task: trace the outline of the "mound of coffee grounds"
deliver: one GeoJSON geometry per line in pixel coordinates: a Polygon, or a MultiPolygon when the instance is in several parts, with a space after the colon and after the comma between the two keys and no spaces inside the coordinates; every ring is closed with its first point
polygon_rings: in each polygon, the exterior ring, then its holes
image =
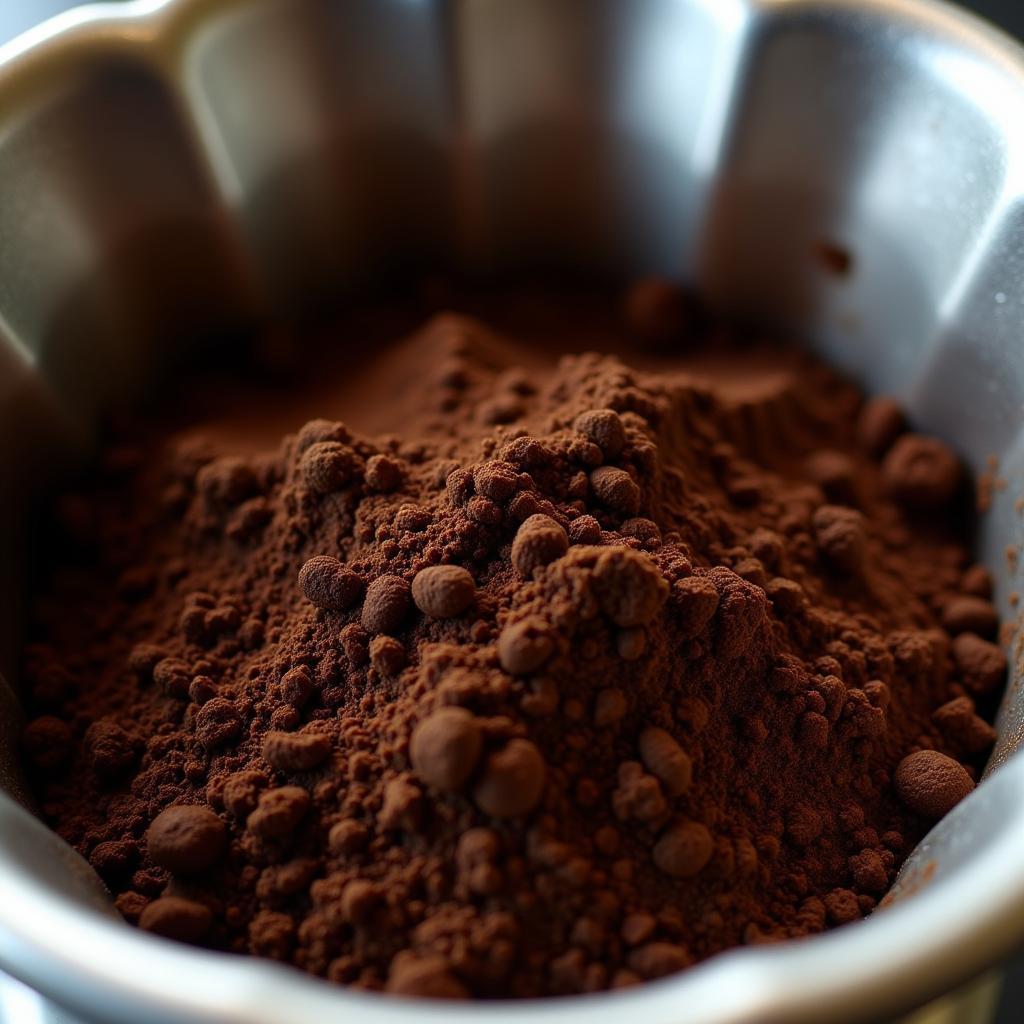
{"type": "Polygon", "coordinates": [[[54,571],[41,592],[24,666],[37,712],[23,743],[47,819],[105,878],[125,919],[161,936],[280,960],[340,983],[408,995],[452,998],[536,996],[617,988],[677,971],[731,947],[805,936],[865,916],[879,903],[911,847],[972,787],[995,734],[975,705],[1002,684],[1006,670],[986,571],[971,564],[963,539],[967,483],[958,459],[939,440],[911,433],[892,399],[862,400],[855,389],[805,355],[731,339],[670,284],[646,282],[630,296],[631,326],[607,323],[594,344],[636,349],[635,363],[578,349],[550,363],[468,316],[440,315],[395,351],[393,409],[395,435],[369,436],[333,419],[313,419],[268,450],[239,452],[212,439],[157,431],[152,442],[111,444],[92,488],[60,502],[60,531],[47,536],[54,571]]]}

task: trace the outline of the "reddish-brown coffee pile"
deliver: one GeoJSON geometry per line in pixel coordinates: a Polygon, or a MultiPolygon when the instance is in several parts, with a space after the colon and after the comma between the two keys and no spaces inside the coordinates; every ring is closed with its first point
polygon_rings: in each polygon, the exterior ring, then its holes
{"type": "Polygon", "coordinates": [[[967,488],[959,462],[941,442],[909,432],[898,407],[884,398],[867,403],[823,367],[793,353],[719,347],[708,357],[679,324],[688,309],[669,288],[651,285],[634,292],[629,309],[648,340],[689,344],[688,358],[641,372],[600,354],[568,355],[546,372],[502,366],[488,331],[468,318],[439,317],[413,342],[443,355],[415,395],[435,421],[403,439],[361,437],[341,423],[315,418],[264,455],[239,457],[196,442],[111,447],[94,490],[62,503],[66,541],[40,607],[25,667],[38,713],[24,737],[46,815],[107,881],[125,918],[161,935],[285,961],[340,983],[410,995],[498,997],[569,993],[623,986],[676,971],[726,948],[810,934],[864,916],[878,903],[912,844],[971,788],[995,735],[973,704],[1005,677],[987,573],[971,564],[952,524],[967,488]]]}

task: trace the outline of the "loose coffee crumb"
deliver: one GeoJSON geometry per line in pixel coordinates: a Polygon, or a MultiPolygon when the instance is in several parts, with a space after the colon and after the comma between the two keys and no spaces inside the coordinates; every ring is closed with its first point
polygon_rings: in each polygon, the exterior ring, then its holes
{"type": "Polygon", "coordinates": [[[471,574],[464,568],[452,565],[427,567],[416,574],[412,582],[412,596],[417,608],[424,614],[435,619],[453,618],[461,614],[473,603],[475,596],[475,582],[471,574]]]}
{"type": "Polygon", "coordinates": [[[226,840],[226,830],[223,822],[205,806],[179,805],[166,808],[151,823],[146,834],[146,846],[149,857],[153,863],[175,874],[189,875],[201,872],[213,866],[222,855],[226,840]]]}
{"type": "Polygon", "coordinates": [[[902,799],[911,810],[925,817],[936,819],[945,815],[974,788],[974,783],[962,765],[949,756],[933,750],[927,750],[906,756],[896,768],[895,780],[897,791],[902,799]]]}

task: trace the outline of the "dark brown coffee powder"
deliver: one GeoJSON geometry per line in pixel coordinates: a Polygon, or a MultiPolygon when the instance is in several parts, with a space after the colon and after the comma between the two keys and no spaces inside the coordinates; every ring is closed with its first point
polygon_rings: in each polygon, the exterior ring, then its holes
{"type": "Polygon", "coordinates": [[[806,935],[859,918],[876,907],[910,848],[971,787],[995,735],[975,707],[1006,675],[985,571],[971,564],[955,525],[966,485],[958,459],[939,441],[911,433],[891,399],[869,401],[807,356],[727,342],[723,328],[696,328],[694,305],[670,285],[645,283],[629,300],[640,370],[614,357],[579,351],[548,367],[469,317],[439,316],[395,354],[395,372],[430,365],[391,412],[398,435],[367,437],[334,420],[312,419],[270,451],[240,455],[195,437],[110,446],[94,488],[60,503],[64,540],[52,539],[55,569],[41,594],[25,666],[38,714],[25,731],[25,749],[47,817],[107,881],[125,918],[158,935],[281,960],[340,983],[416,996],[532,996],[615,988],[673,972],[730,947],[806,935]],[[682,357],[650,356],[650,345],[686,350],[682,357]]]}

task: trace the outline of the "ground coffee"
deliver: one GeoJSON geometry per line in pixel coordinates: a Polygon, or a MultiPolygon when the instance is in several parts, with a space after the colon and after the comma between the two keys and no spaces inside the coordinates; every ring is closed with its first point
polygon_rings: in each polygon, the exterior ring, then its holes
{"type": "MultiPolygon", "coordinates": [[[[729,947],[799,937],[856,919],[874,909],[911,846],[970,789],[995,736],[974,703],[999,687],[1006,673],[986,571],[970,563],[956,526],[968,486],[957,458],[938,440],[911,433],[891,399],[869,401],[809,357],[741,342],[700,320],[678,288],[655,282],[634,289],[628,304],[638,370],[611,356],[577,352],[545,368],[473,318],[439,315],[389,359],[429,367],[404,392],[424,416],[404,415],[397,385],[390,417],[402,436],[365,436],[336,420],[312,419],[270,451],[234,455],[194,436],[109,446],[95,486],[60,503],[61,536],[47,536],[55,571],[42,591],[25,666],[37,715],[24,732],[25,749],[46,816],[107,881],[125,918],[158,935],[278,959],[341,983],[420,997],[534,996],[622,987],[679,970],[729,947]]],[[[593,344],[618,330],[607,319],[593,344]]]]}

